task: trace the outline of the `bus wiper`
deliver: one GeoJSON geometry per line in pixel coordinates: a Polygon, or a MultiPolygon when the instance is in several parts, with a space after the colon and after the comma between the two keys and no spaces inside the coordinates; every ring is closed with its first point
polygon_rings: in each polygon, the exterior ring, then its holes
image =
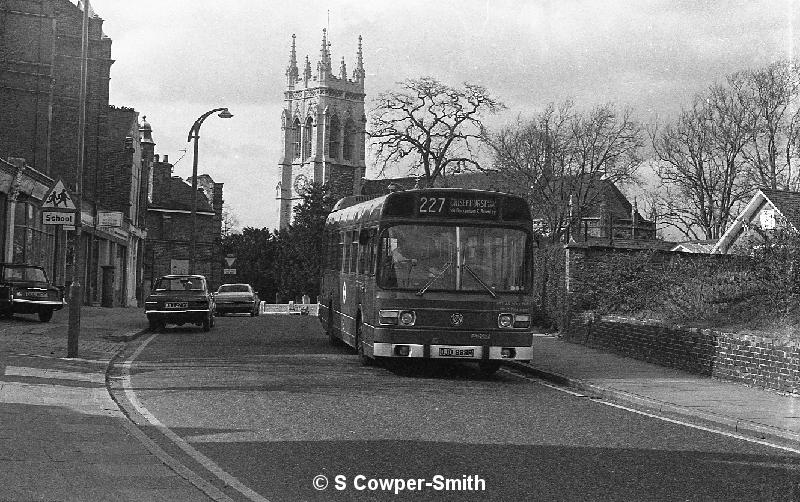
{"type": "Polygon", "coordinates": [[[432,284],[442,277],[452,264],[449,260],[442,268],[437,275],[433,277],[418,291],[416,293],[417,296],[422,296],[432,284]]]}
{"type": "Polygon", "coordinates": [[[497,296],[493,289],[484,282],[465,262],[463,266],[478,283],[494,298],[498,297],[497,296]]]}

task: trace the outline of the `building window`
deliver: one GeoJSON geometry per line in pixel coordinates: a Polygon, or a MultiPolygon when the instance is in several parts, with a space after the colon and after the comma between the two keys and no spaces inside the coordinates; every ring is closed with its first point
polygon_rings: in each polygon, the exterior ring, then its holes
{"type": "Polygon", "coordinates": [[[294,125],[292,129],[293,137],[293,154],[295,159],[300,158],[301,150],[301,126],[300,122],[297,118],[294,122],[294,125]]]}
{"type": "Polygon", "coordinates": [[[333,115],[330,119],[329,144],[329,156],[333,159],[339,159],[341,150],[340,139],[341,132],[339,121],[337,116],[333,115]]]}
{"type": "Polygon", "coordinates": [[[347,161],[352,161],[355,144],[356,135],[355,128],[353,121],[348,119],[345,125],[344,133],[343,152],[343,159],[347,161]]]}
{"type": "Polygon", "coordinates": [[[311,157],[312,134],[313,128],[313,121],[311,117],[308,117],[305,123],[303,134],[303,142],[302,155],[303,161],[311,157]]]}
{"type": "Polygon", "coordinates": [[[24,263],[45,267],[49,277],[54,277],[52,268],[56,229],[61,227],[54,225],[43,225],[41,210],[29,200],[16,202],[14,232],[13,261],[17,263],[24,263]]]}

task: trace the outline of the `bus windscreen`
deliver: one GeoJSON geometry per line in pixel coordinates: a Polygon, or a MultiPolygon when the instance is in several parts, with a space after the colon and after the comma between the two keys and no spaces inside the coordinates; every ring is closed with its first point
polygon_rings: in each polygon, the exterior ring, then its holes
{"type": "Polygon", "coordinates": [[[461,291],[494,293],[499,292],[520,292],[526,289],[526,262],[525,255],[528,233],[518,229],[498,227],[400,224],[388,228],[381,234],[378,285],[385,289],[410,289],[416,291],[461,291]]]}

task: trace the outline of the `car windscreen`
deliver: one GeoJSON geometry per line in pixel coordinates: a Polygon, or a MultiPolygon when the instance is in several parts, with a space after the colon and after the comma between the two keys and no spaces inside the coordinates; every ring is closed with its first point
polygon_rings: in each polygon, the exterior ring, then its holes
{"type": "Polygon", "coordinates": [[[161,278],[156,282],[154,290],[158,291],[203,291],[205,287],[204,281],[200,278],[194,277],[192,278],[161,278]]]}
{"type": "Polygon", "coordinates": [[[226,293],[239,292],[248,293],[250,292],[249,287],[245,284],[233,284],[229,285],[223,285],[218,288],[218,293],[226,293]]]}
{"type": "Polygon", "coordinates": [[[47,277],[44,270],[36,267],[20,266],[5,266],[3,269],[3,279],[9,281],[26,281],[46,283],[47,281],[47,277]]]}

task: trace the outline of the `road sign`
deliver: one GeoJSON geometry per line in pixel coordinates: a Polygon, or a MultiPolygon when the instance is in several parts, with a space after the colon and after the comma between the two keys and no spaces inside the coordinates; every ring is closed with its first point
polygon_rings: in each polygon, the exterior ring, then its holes
{"type": "Polygon", "coordinates": [[[48,209],[75,210],[76,208],[62,181],[58,180],[45,198],[42,204],[42,209],[48,209]]]}
{"type": "Polygon", "coordinates": [[[75,226],[75,212],[49,211],[43,211],[42,214],[43,220],[43,224],[50,225],[64,225],[75,226]]]}
{"type": "Polygon", "coordinates": [[[225,258],[228,268],[232,267],[236,259],[236,257],[232,255],[227,255],[225,258]]]}
{"type": "Polygon", "coordinates": [[[98,211],[98,226],[103,227],[121,227],[123,220],[123,216],[122,212],[116,211],[98,211]]]}
{"type": "Polygon", "coordinates": [[[226,268],[224,269],[223,270],[223,274],[226,275],[235,275],[237,272],[235,268],[226,268]]]}

